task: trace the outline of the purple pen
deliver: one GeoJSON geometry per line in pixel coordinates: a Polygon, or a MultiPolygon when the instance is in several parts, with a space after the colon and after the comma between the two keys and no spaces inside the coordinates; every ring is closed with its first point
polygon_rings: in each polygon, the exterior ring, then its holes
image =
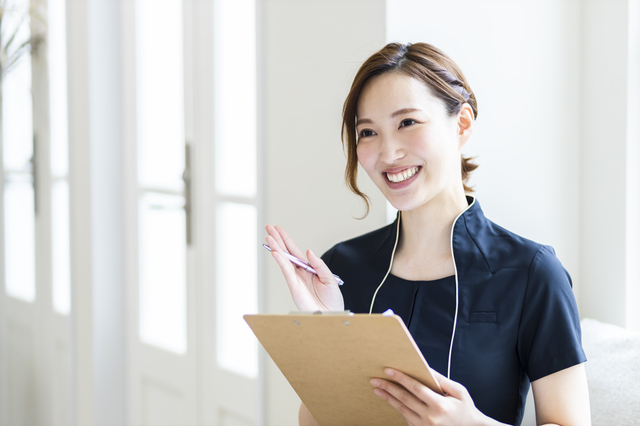
{"type": "MultiPolygon", "coordinates": [[[[310,264],[288,253],[284,252],[283,253],[291,262],[300,267],[316,275],[318,275],[314,268],[310,266],[310,264]]],[[[338,285],[343,285],[344,281],[337,275],[333,274],[337,281],[338,285]]],[[[273,250],[267,244],[263,244],[264,248],[271,252],[273,250]]]]}

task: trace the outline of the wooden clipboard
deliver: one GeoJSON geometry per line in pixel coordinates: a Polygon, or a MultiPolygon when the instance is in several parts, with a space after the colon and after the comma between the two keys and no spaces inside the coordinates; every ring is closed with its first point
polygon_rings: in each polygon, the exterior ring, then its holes
{"type": "Polygon", "coordinates": [[[404,372],[437,392],[443,393],[431,374],[427,363],[400,317],[396,315],[389,316],[378,314],[290,314],[286,315],[244,315],[245,319],[258,339],[316,420],[322,426],[344,426],[407,425],[404,417],[386,402],[374,394],[370,379],[374,377],[385,377],[384,368],[391,367],[404,372]]]}

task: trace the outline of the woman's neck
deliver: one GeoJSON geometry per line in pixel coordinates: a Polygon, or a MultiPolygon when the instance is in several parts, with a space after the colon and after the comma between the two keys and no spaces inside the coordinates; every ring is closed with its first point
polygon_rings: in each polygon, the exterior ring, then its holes
{"type": "Polygon", "coordinates": [[[438,199],[434,199],[419,208],[401,213],[401,233],[392,271],[396,275],[404,278],[418,280],[436,279],[453,274],[453,262],[451,252],[450,240],[453,223],[457,216],[467,208],[468,204],[464,192],[461,190],[451,194],[442,194],[438,199]]]}

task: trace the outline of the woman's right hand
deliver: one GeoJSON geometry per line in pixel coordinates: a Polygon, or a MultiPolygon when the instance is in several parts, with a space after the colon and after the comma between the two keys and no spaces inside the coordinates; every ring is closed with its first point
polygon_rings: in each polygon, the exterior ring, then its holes
{"type": "Polygon", "coordinates": [[[280,267],[285,278],[295,304],[300,311],[344,311],[344,300],[335,278],[322,259],[316,256],[311,250],[307,250],[307,257],[309,264],[318,272],[318,276],[291,263],[284,255],[283,250],[294,256],[304,260],[304,255],[285,231],[278,226],[267,225],[265,228],[268,234],[265,238],[272,251],[272,255],[280,267]]]}

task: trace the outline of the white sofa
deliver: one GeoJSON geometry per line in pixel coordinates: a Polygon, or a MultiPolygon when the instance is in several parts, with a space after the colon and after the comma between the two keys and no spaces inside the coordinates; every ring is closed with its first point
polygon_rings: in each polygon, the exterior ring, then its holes
{"type": "Polygon", "coordinates": [[[602,323],[591,319],[584,319],[582,323],[583,345],[587,358],[586,369],[589,386],[591,413],[593,426],[608,425],[624,426],[631,425],[640,425],[640,333],[630,331],[614,325],[602,323]]]}
{"type": "MultiPolygon", "coordinates": [[[[640,425],[640,333],[630,331],[614,325],[602,323],[592,319],[584,319],[581,323],[582,327],[583,347],[587,357],[586,370],[589,387],[592,422],[592,426],[623,426],[640,425]]],[[[532,399],[529,397],[522,426],[535,426],[535,417],[532,399]]]]}

